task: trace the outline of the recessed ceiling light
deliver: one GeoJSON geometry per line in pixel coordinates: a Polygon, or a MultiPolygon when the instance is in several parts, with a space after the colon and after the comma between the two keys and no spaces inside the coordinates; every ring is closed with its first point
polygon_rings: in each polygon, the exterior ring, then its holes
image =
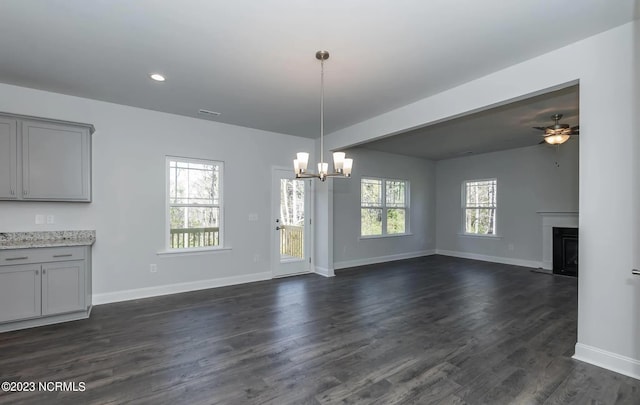
{"type": "Polygon", "coordinates": [[[162,75],[157,73],[151,73],[149,76],[151,79],[159,82],[163,82],[167,79],[162,75]]]}

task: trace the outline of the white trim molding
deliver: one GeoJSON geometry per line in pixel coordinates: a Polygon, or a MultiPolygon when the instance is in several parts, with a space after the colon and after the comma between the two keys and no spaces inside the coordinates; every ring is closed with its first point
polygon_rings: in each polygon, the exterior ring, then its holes
{"type": "Polygon", "coordinates": [[[538,269],[542,267],[542,262],[531,260],[493,256],[471,253],[438,249],[436,249],[435,254],[482,261],[518,266],[538,269]]]}
{"type": "Polygon", "coordinates": [[[408,259],[413,258],[434,255],[436,251],[432,249],[422,251],[412,252],[390,255],[374,257],[359,259],[350,260],[339,262],[334,262],[334,269],[341,269],[367,265],[387,262],[408,259]]]}
{"type": "Polygon", "coordinates": [[[326,277],[334,277],[335,273],[333,268],[330,269],[318,266],[314,266],[313,274],[314,273],[326,277]]]}
{"type": "Polygon", "coordinates": [[[571,358],[581,361],[600,367],[628,376],[636,379],[640,379],[640,360],[624,356],[611,352],[587,345],[578,342],[575,347],[575,355],[571,358]]]}
{"type": "Polygon", "coordinates": [[[93,305],[99,305],[111,303],[152,297],[179,293],[234,285],[267,280],[271,279],[271,272],[263,272],[237,276],[227,277],[164,285],[135,289],[126,290],[97,294],[93,294],[92,299],[93,305]]]}

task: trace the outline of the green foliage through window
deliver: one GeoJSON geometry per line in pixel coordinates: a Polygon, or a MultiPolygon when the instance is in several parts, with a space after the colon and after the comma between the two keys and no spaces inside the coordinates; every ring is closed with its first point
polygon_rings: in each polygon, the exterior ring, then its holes
{"type": "Polygon", "coordinates": [[[361,236],[376,236],[406,233],[407,215],[408,206],[407,202],[408,198],[408,181],[400,180],[389,180],[381,179],[363,178],[361,181],[361,236]]]}

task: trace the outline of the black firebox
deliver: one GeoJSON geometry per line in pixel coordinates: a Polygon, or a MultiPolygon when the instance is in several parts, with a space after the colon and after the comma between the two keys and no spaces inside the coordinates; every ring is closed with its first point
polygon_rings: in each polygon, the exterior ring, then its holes
{"type": "Polygon", "coordinates": [[[553,273],[561,275],[578,277],[578,228],[553,227],[553,273]]]}

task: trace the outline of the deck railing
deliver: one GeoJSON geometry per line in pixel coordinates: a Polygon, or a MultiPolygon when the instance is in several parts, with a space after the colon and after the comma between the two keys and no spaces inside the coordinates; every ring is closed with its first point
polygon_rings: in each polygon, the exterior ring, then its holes
{"type": "Polygon", "coordinates": [[[189,248],[200,247],[219,246],[219,227],[208,227],[206,228],[194,228],[170,229],[170,244],[171,248],[189,248]]]}
{"type": "MultiPolygon", "coordinates": [[[[207,228],[179,228],[170,230],[170,244],[171,248],[187,248],[219,246],[219,227],[209,227],[207,228]]],[[[297,258],[304,258],[304,226],[288,226],[281,227],[280,248],[280,252],[282,256],[287,256],[297,258]]]]}
{"type": "Polygon", "coordinates": [[[304,239],[304,226],[295,226],[287,225],[282,227],[281,226],[280,249],[281,256],[288,256],[298,258],[304,258],[304,251],[303,247],[304,239]]]}

